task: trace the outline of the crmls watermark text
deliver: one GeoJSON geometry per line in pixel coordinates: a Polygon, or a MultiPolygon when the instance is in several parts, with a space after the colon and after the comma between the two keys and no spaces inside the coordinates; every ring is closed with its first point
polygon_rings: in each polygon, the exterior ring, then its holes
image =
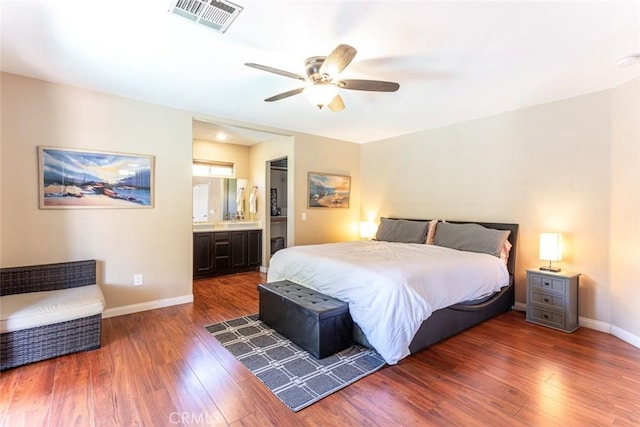
{"type": "Polygon", "coordinates": [[[215,417],[214,417],[207,413],[201,413],[179,412],[173,412],[169,414],[169,422],[172,424],[181,424],[181,423],[186,425],[191,424],[196,424],[200,425],[207,424],[215,424],[215,417]]]}

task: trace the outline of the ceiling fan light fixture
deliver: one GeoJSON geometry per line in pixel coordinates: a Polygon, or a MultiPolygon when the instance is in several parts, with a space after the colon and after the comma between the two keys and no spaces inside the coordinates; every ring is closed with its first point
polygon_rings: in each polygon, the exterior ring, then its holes
{"type": "Polygon", "coordinates": [[[346,44],[340,44],[326,57],[320,55],[305,59],[306,77],[298,74],[255,63],[245,63],[246,66],[306,82],[305,86],[277,94],[263,100],[267,102],[278,101],[298,94],[304,93],[311,103],[321,109],[326,105],[331,112],[338,112],[345,109],[344,99],[339,95],[339,90],[344,89],[375,92],[396,92],[399,88],[399,84],[395,82],[358,79],[350,79],[336,80],[337,76],[350,64],[356,54],[356,49],[346,44]]]}
{"type": "Polygon", "coordinates": [[[307,98],[311,103],[319,108],[328,105],[335,97],[338,93],[338,89],[335,85],[328,83],[317,83],[315,84],[310,84],[306,86],[303,92],[307,98]]]}

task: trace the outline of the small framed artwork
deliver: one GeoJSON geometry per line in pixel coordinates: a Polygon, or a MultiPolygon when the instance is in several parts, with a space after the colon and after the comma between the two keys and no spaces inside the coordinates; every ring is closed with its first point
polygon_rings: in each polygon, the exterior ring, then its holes
{"type": "Polygon", "coordinates": [[[349,208],[350,188],[350,176],[329,174],[314,172],[308,172],[308,208],[349,208]]]}
{"type": "Polygon", "coordinates": [[[154,204],[154,156],[47,147],[38,147],[39,177],[39,209],[105,208],[152,208],[154,204]]]}

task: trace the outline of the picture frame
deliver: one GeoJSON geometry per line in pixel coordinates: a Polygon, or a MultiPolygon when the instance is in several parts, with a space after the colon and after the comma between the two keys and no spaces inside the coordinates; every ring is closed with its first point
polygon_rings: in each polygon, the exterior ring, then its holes
{"type": "Polygon", "coordinates": [[[154,208],[154,156],[78,149],[38,146],[38,159],[39,209],[150,208],[154,208]]]}
{"type": "Polygon", "coordinates": [[[350,192],[350,176],[315,172],[308,172],[308,208],[330,209],[339,208],[349,208],[350,192]]]}

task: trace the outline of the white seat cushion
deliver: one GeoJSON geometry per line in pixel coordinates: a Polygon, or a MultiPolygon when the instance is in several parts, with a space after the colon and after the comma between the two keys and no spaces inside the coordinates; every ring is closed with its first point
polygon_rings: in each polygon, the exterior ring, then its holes
{"type": "Polygon", "coordinates": [[[12,332],[81,318],[102,313],[105,307],[105,300],[98,284],[65,289],[0,296],[0,333],[12,332]]]}

